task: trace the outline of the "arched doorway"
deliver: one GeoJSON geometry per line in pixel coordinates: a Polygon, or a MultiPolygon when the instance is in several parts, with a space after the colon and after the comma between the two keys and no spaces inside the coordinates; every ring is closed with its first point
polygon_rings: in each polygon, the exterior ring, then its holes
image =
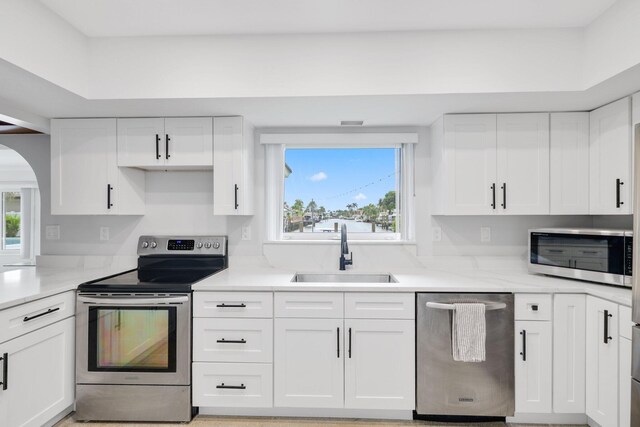
{"type": "Polygon", "coordinates": [[[35,257],[39,254],[40,238],[40,197],[36,175],[27,161],[17,151],[0,144],[0,265],[4,266],[19,265],[35,265],[35,257]]]}

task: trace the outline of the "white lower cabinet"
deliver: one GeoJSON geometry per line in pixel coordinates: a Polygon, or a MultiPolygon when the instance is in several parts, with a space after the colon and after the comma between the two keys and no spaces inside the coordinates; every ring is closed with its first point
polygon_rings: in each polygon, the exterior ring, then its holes
{"type": "Polygon", "coordinates": [[[38,427],[44,425],[74,403],[75,319],[71,317],[0,344],[0,355],[2,359],[3,369],[8,375],[2,378],[3,385],[0,389],[0,425],[12,427],[31,426],[38,427]]]}
{"type": "Polygon", "coordinates": [[[272,365],[260,363],[207,363],[195,362],[193,366],[193,405],[208,407],[272,407],[272,365]]]}
{"type": "Polygon", "coordinates": [[[287,318],[275,318],[274,337],[274,406],[284,407],[344,408],[344,388],[343,384],[345,351],[343,335],[343,319],[287,318]]]}
{"type": "Polygon", "coordinates": [[[552,413],[552,334],[551,321],[515,321],[516,336],[515,341],[515,409],[517,413],[552,413]]]}
{"type": "Polygon", "coordinates": [[[415,405],[415,328],[413,320],[346,319],[345,326],[347,352],[345,360],[345,407],[357,409],[413,409],[415,405]]]}
{"type": "Polygon", "coordinates": [[[555,294],[554,299],[553,326],[553,412],[558,413],[580,414],[585,413],[585,367],[586,359],[585,355],[586,345],[585,341],[586,335],[586,296],[582,294],[555,294]]]}
{"type": "Polygon", "coordinates": [[[619,376],[618,367],[619,360],[618,347],[618,304],[587,295],[586,327],[587,325],[586,349],[586,414],[602,427],[613,427],[618,426],[618,414],[619,410],[618,397],[619,387],[618,380],[619,376]]]}
{"type": "Polygon", "coordinates": [[[632,341],[621,337],[619,344],[619,359],[620,363],[619,368],[619,427],[629,427],[631,424],[631,398],[632,378],[631,374],[632,356],[632,341]]]}

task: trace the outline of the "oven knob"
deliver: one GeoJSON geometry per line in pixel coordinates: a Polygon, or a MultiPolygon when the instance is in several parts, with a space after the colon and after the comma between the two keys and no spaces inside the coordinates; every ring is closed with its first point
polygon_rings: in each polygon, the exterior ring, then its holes
{"type": "Polygon", "coordinates": [[[220,248],[220,244],[219,242],[215,242],[213,245],[214,248],[216,249],[220,248]]]}
{"type": "Polygon", "coordinates": [[[157,243],[155,242],[151,242],[150,245],[151,248],[155,248],[157,247],[157,243]]]}
{"type": "Polygon", "coordinates": [[[142,243],[142,247],[144,248],[148,248],[149,247],[149,243],[145,241],[142,243]]]}
{"type": "Polygon", "coordinates": [[[205,248],[208,249],[212,247],[210,246],[212,246],[210,242],[206,242],[208,243],[205,243],[205,248]]]}
{"type": "Polygon", "coordinates": [[[197,248],[200,249],[203,247],[203,243],[202,242],[198,242],[196,245],[197,248]]]}

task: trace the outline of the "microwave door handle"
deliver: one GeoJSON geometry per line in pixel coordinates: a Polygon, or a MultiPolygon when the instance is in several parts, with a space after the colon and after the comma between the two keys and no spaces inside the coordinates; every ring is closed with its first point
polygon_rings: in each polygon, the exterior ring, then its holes
{"type": "Polygon", "coordinates": [[[186,303],[190,300],[188,296],[170,297],[139,298],[133,297],[118,298],[93,296],[89,297],[85,296],[78,296],[77,298],[79,302],[86,304],[97,305],[123,305],[127,306],[140,305],[165,304],[179,304],[186,303]]]}

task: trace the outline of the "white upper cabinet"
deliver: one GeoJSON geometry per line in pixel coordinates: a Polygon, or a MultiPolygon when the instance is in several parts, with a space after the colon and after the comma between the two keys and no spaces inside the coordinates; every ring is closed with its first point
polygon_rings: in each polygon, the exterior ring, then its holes
{"type": "Polygon", "coordinates": [[[213,161],[212,149],[213,141],[213,119],[209,117],[200,117],[188,118],[130,118],[118,119],[118,166],[136,167],[145,169],[168,168],[194,169],[211,168],[213,161]]]}
{"type": "Polygon", "coordinates": [[[632,163],[631,98],[625,98],[590,112],[590,214],[632,214],[632,163]]]}
{"type": "Polygon", "coordinates": [[[253,215],[254,203],[254,185],[253,181],[254,171],[254,147],[253,128],[241,117],[215,117],[214,122],[214,134],[213,207],[214,215],[253,215]]]}
{"type": "Polygon", "coordinates": [[[433,144],[434,144],[432,169],[436,170],[434,192],[439,199],[435,207],[439,214],[480,215],[487,215],[495,211],[493,204],[494,198],[494,187],[496,183],[496,114],[475,114],[473,115],[448,115],[443,118],[443,122],[434,126],[433,144]]]}
{"type": "Polygon", "coordinates": [[[434,215],[549,214],[549,115],[545,113],[533,114],[488,114],[446,115],[432,126],[432,156],[434,215]]]}
{"type": "Polygon", "coordinates": [[[497,210],[509,214],[549,214],[549,113],[533,113],[531,114],[499,114],[497,118],[497,170],[498,202],[497,210]]]}
{"type": "Polygon", "coordinates": [[[583,112],[579,113],[551,113],[550,118],[550,214],[589,214],[589,113],[583,112]]]}
{"type": "Polygon", "coordinates": [[[137,170],[117,167],[116,140],[116,119],[61,119],[52,121],[51,140],[51,213],[55,215],[144,215],[145,183],[144,172],[137,170]]]}

